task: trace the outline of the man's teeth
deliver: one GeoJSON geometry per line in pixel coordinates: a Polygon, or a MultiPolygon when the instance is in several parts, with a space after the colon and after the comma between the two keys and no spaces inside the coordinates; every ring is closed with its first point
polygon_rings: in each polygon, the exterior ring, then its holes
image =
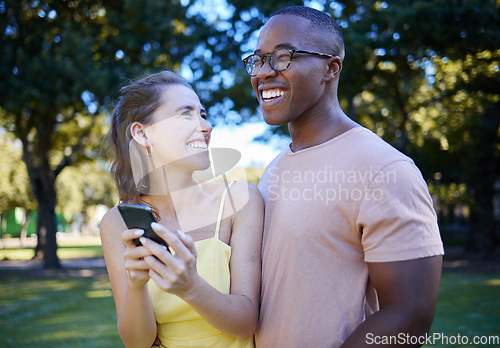
{"type": "Polygon", "coordinates": [[[263,99],[268,99],[272,98],[279,97],[283,96],[285,93],[285,91],[281,90],[264,90],[266,91],[262,91],[262,95],[263,99]]]}
{"type": "Polygon", "coordinates": [[[200,141],[195,141],[187,144],[190,147],[198,149],[207,149],[207,145],[206,142],[200,141]]]}

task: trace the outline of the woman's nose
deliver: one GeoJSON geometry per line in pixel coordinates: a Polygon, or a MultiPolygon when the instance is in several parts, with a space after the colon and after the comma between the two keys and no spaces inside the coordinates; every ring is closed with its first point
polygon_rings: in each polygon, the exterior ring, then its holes
{"type": "Polygon", "coordinates": [[[200,123],[198,129],[203,135],[206,143],[207,143],[207,146],[210,142],[212,129],[214,128],[207,122],[207,120],[201,117],[200,118],[200,123]]]}
{"type": "Polygon", "coordinates": [[[205,136],[209,135],[211,132],[213,128],[208,121],[204,118],[200,116],[199,119],[199,124],[198,131],[202,132],[205,136]]]}

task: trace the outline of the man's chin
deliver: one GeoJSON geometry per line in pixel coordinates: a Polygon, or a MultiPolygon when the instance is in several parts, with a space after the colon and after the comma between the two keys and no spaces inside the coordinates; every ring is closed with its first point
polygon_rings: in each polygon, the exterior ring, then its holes
{"type": "Polygon", "coordinates": [[[284,125],[288,123],[283,117],[280,117],[280,115],[273,115],[264,113],[263,116],[264,121],[269,125],[274,126],[279,126],[284,125]]]}

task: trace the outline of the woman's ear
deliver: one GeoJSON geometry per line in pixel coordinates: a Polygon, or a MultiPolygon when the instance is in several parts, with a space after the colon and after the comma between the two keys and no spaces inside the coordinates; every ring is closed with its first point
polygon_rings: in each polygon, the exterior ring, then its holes
{"type": "Polygon", "coordinates": [[[325,73],[324,82],[327,82],[331,80],[338,79],[339,76],[342,69],[342,61],[340,57],[336,56],[334,57],[329,59],[328,69],[326,75],[325,73]]]}
{"type": "Polygon", "coordinates": [[[132,137],[138,144],[143,146],[145,147],[150,146],[150,142],[151,143],[146,134],[144,125],[138,122],[134,122],[130,127],[130,133],[132,137]]]}

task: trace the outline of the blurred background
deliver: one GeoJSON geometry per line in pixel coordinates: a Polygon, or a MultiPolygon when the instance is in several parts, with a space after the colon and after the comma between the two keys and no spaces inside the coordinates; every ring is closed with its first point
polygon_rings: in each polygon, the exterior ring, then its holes
{"type": "Polygon", "coordinates": [[[258,30],[271,12],[288,5],[305,5],[329,12],[343,29],[346,51],[339,92],[340,104],[350,117],[373,131],[413,159],[421,170],[433,197],[446,250],[449,255],[467,255],[482,259],[499,256],[500,187],[499,149],[500,99],[500,0],[412,0],[402,1],[347,0],[343,1],[165,0],[7,0],[0,3],[0,257],[6,260],[27,259],[38,260],[44,270],[61,268],[60,241],[82,238],[98,238],[98,223],[104,212],[117,203],[117,195],[108,172],[109,160],[104,146],[110,115],[120,87],[138,76],[167,68],[177,72],[191,83],[208,109],[209,120],[214,127],[212,146],[236,148],[242,152],[242,160],[236,170],[243,171],[249,180],[257,184],[264,167],[289,141],[286,128],[265,126],[241,59],[255,49],[258,30]],[[16,247],[19,253],[8,253],[16,247]]]}

